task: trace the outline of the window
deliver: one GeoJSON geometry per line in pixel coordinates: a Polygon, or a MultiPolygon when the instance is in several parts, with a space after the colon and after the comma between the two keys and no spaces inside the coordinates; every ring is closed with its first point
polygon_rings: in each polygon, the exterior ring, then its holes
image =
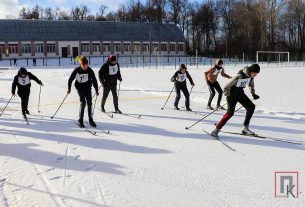
{"type": "Polygon", "coordinates": [[[161,51],[163,52],[167,52],[167,44],[161,44],[161,51]]]}
{"type": "Polygon", "coordinates": [[[55,44],[47,44],[47,53],[55,53],[55,44]]]}
{"type": "Polygon", "coordinates": [[[158,45],[157,44],[153,44],[152,46],[153,50],[152,52],[157,52],[158,50],[158,45]]]}
{"type": "Polygon", "coordinates": [[[124,44],[124,51],[126,52],[130,52],[130,44],[124,44]]]}
{"type": "Polygon", "coordinates": [[[103,45],[104,49],[104,52],[111,52],[110,44],[105,44],[103,45]]]}
{"type": "Polygon", "coordinates": [[[175,44],[170,44],[170,52],[175,52],[176,50],[175,44]]]}
{"type": "Polygon", "coordinates": [[[23,44],[21,45],[22,51],[22,53],[31,53],[31,44],[23,44]]]}
{"type": "Polygon", "coordinates": [[[8,50],[8,53],[18,53],[19,49],[18,51],[18,45],[16,44],[9,44],[7,50],[6,48],[6,53],[8,50]]]}
{"type": "Polygon", "coordinates": [[[116,52],[120,52],[121,51],[120,48],[120,44],[115,44],[114,47],[114,51],[116,52]]]}
{"type": "Polygon", "coordinates": [[[100,52],[100,44],[94,44],[92,45],[93,49],[93,52],[100,52]]]}
{"type": "Polygon", "coordinates": [[[35,53],[43,53],[44,51],[44,45],[42,44],[36,44],[35,47],[35,53]]]}
{"type": "Polygon", "coordinates": [[[178,50],[179,52],[183,52],[184,50],[184,45],[183,44],[179,44],[178,46],[178,50]]]}
{"type": "Polygon", "coordinates": [[[5,45],[1,44],[0,46],[0,50],[2,54],[5,54],[5,45]]]}
{"type": "Polygon", "coordinates": [[[82,52],[89,52],[90,51],[89,48],[89,44],[83,44],[81,45],[82,47],[82,52]]]}
{"type": "Polygon", "coordinates": [[[141,50],[140,44],[134,44],[134,52],[140,52],[141,50]]]}
{"type": "Polygon", "coordinates": [[[143,47],[143,52],[149,52],[149,44],[144,44],[143,47]]]}

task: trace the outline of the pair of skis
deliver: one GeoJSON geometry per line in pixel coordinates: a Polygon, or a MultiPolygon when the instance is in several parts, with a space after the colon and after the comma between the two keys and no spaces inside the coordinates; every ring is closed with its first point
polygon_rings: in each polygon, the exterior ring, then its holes
{"type": "MultiPolygon", "coordinates": [[[[86,131],[95,136],[99,135],[97,133],[97,132],[100,131],[106,134],[110,134],[110,131],[109,130],[97,129],[98,131],[94,130],[92,130],[92,129],[85,126],[86,127],[80,127],[78,123],[74,122],[76,125],[85,131],[86,131]]],[[[97,128],[95,127],[91,127],[95,129],[97,128]]]]}
{"type": "Polygon", "coordinates": [[[130,114],[121,113],[115,112],[103,112],[101,109],[101,112],[111,118],[114,118],[114,114],[117,114],[133,118],[138,119],[140,119],[142,115],[140,114],[141,115],[136,115],[134,116],[130,114]]]}
{"type": "MultiPolygon", "coordinates": [[[[220,132],[228,134],[239,135],[244,136],[257,138],[261,139],[265,139],[274,141],[287,143],[292,144],[305,146],[305,144],[303,143],[289,140],[281,139],[265,136],[261,136],[257,134],[252,134],[254,135],[249,134],[245,134],[236,132],[222,131],[220,132]]],[[[204,132],[214,139],[220,142],[225,146],[232,151],[236,151],[237,150],[233,148],[221,139],[218,137],[212,136],[211,133],[210,133],[205,130],[203,130],[204,132]]]]}

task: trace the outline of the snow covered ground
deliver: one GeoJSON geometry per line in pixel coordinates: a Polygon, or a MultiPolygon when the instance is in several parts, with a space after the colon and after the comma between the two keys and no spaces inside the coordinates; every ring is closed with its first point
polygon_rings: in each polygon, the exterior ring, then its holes
{"type": "MultiPolygon", "coordinates": [[[[101,96],[98,97],[94,118],[98,126],[95,136],[84,130],[78,128],[74,123],[78,118],[79,99],[74,86],[70,94],[54,119],[50,119],[65,96],[67,89],[67,80],[73,68],[28,68],[46,85],[42,88],[40,114],[37,107],[39,87],[33,80],[29,108],[33,115],[29,117],[29,126],[21,117],[19,97],[14,98],[0,119],[0,206],[8,207],[39,206],[74,206],[111,206],[116,207],[137,206],[141,207],[232,206],[304,206],[305,200],[305,114],[304,110],[305,96],[304,89],[305,67],[274,67],[262,65],[261,72],[255,79],[256,90],[261,99],[255,101],[256,109],[250,128],[260,135],[299,142],[303,145],[222,133],[220,138],[234,148],[234,153],[219,142],[211,138],[201,130],[211,131],[215,122],[219,121],[225,111],[218,111],[186,131],[185,127],[190,126],[203,117],[199,114],[172,110],[174,97],[173,93],[164,111],[160,110],[174,85],[169,80],[175,71],[173,68],[157,69],[122,69],[123,80],[120,93],[120,108],[127,116],[115,114],[113,119],[99,111],[101,96]],[[275,171],[297,171],[299,175],[299,198],[275,198],[275,171]],[[110,134],[106,134],[101,130],[110,130],[110,134]]],[[[209,94],[203,78],[203,68],[190,67],[189,71],[196,85],[191,93],[191,109],[202,114],[210,113],[205,108],[209,94]]],[[[11,83],[17,70],[0,70],[0,109],[2,110],[11,96],[11,83]]],[[[239,110],[222,130],[240,132],[245,114],[245,110],[239,110]]],[[[226,67],[226,72],[231,75],[236,73],[241,67],[226,67]]],[[[112,98],[110,94],[106,106],[106,111],[113,111],[112,98]]],[[[219,76],[219,81],[222,87],[227,80],[219,76]]],[[[180,107],[185,106],[183,97],[180,102],[180,107]]],[[[216,105],[216,96],[212,105],[216,105]]],[[[98,68],[94,68],[97,75],[98,68]]]]}

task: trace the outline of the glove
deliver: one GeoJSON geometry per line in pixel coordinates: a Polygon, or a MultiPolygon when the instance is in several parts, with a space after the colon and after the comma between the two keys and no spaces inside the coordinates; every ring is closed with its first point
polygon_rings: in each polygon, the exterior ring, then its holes
{"type": "Polygon", "coordinates": [[[16,96],[15,93],[12,93],[12,96],[15,97],[16,96]]]}
{"type": "Polygon", "coordinates": [[[44,86],[44,85],[41,81],[39,85],[44,86]]]}
{"type": "Polygon", "coordinates": [[[69,88],[67,91],[67,94],[70,94],[71,92],[71,90],[69,88]]]}
{"type": "Polygon", "coordinates": [[[122,82],[122,79],[119,79],[120,82],[122,82]]]}
{"type": "Polygon", "coordinates": [[[99,96],[99,92],[97,90],[96,92],[96,96],[99,96]]]}
{"type": "Polygon", "coordinates": [[[254,100],[256,100],[260,98],[261,97],[255,94],[252,94],[254,100]]]}

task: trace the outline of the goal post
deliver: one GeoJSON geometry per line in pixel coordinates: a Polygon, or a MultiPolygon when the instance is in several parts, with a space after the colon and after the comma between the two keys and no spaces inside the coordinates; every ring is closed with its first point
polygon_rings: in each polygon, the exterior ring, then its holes
{"type": "Polygon", "coordinates": [[[289,52],[285,51],[257,51],[256,54],[256,63],[263,62],[277,62],[279,63],[284,62],[288,62],[288,65],[290,60],[290,56],[289,52]]]}

